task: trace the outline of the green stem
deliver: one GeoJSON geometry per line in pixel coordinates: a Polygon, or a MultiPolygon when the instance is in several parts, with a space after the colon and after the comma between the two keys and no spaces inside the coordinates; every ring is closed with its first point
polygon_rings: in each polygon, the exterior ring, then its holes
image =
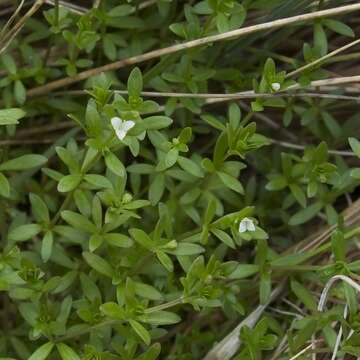
{"type": "Polygon", "coordinates": [[[180,304],[184,302],[184,297],[181,296],[180,298],[173,300],[163,304],[146,309],[146,310],[143,312],[147,314],[163,310],[180,304]]]}
{"type": "Polygon", "coordinates": [[[247,113],[247,114],[241,122],[241,125],[244,126],[250,121],[254,113],[252,112],[254,111],[251,111],[247,113]]]}
{"type": "Polygon", "coordinates": [[[360,226],[359,226],[355,228],[351,230],[350,230],[344,235],[346,240],[347,240],[356,235],[360,234],[360,226]]]}
{"type": "Polygon", "coordinates": [[[114,325],[117,323],[122,322],[121,320],[107,320],[102,322],[95,325],[89,326],[71,334],[65,335],[58,338],[53,341],[57,343],[61,342],[77,337],[84,335],[94,330],[102,328],[102,327],[114,325]]]}
{"type": "Polygon", "coordinates": [[[54,217],[51,221],[51,226],[53,226],[56,224],[60,217],[62,211],[66,209],[70,202],[72,198],[73,192],[72,190],[71,192],[67,193],[67,194],[61,206],[57,212],[54,217]]]}
{"type": "Polygon", "coordinates": [[[55,26],[58,27],[59,23],[59,0],[55,0],[55,26]]]}
{"type": "Polygon", "coordinates": [[[322,266],[314,265],[294,265],[290,266],[286,265],[282,266],[283,265],[275,265],[271,267],[274,269],[272,270],[285,271],[317,271],[322,268],[322,266]]]}

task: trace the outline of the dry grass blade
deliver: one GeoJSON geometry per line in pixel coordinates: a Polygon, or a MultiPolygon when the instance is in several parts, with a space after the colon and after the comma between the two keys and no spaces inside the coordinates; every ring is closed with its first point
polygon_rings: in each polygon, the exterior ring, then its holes
{"type": "MultiPolygon", "coordinates": [[[[283,141],[273,139],[269,138],[270,141],[275,144],[288,148],[290,148],[298,150],[303,150],[309,145],[300,145],[283,141]]],[[[328,150],[329,155],[330,154],[342,156],[356,157],[356,156],[353,152],[349,151],[335,150],[328,150]]]]}
{"type": "MultiPolygon", "coordinates": [[[[324,311],[324,309],[329,292],[334,283],[341,280],[351,286],[355,290],[360,294],[360,285],[353,280],[349,277],[344,275],[336,275],[329,279],[324,288],[320,297],[318,304],[318,311],[320,312],[324,311]]],[[[335,360],[340,343],[343,330],[341,326],[335,342],[334,350],[332,355],[331,360],[335,360]]],[[[297,354],[290,359],[291,360],[295,359],[304,353],[312,347],[308,346],[302,350],[297,354]]],[[[347,305],[345,305],[343,317],[346,318],[347,314],[347,305]]]]}
{"type": "Polygon", "coordinates": [[[3,28],[0,32],[0,42],[7,30],[11,25],[20,12],[25,2],[25,0],[22,0],[19,5],[6,23],[3,28]]]}
{"type": "MultiPolygon", "coordinates": [[[[65,8],[69,11],[73,13],[78,15],[82,15],[88,12],[91,9],[84,7],[80,6],[67,1],[61,0],[59,0],[59,6],[61,6],[65,8]]],[[[156,3],[156,1],[154,0],[149,0],[141,3],[138,7],[139,10],[143,9],[156,3]]],[[[98,0],[94,2],[93,8],[98,8],[100,5],[101,1],[98,0]]],[[[55,5],[55,0],[45,0],[45,3],[51,5],[55,5]]]]}
{"type": "Polygon", "coordinates": [[[37,0],[24,16],[20,19],[6,35],[1,39],[0,40],[0,54],[4,52],[18,33],[21,30],[25,23],[27,19],[31,17],[45,2],[45,0],[37,0]]]}
{"type": "Polygon", "coordinates": [[[334,283],[338,281],[342,281],[346,283],[359,293],[360,293],[360,285],[354,281],[354,280],[347,276],[343,275],[336,275],[329,279],[322,292],[318,305],[318,311],[323,311],[328,295],[329,292],[334,283]]]}
{"type": "MultiPolygon", "coordinates": [[[[341,342],[341,340],[343,333],[343,326],[341,325],[337,336],[334,348],[333,354],[331,360],[335,360],[336,356],[337,356],[337,352],[341,342]]],[[[343,318],[346,319],[348,311],[348,305],[346,305],[344,309],[343,318]]]]}
{"type": "MultiPolygon", "coordinates": [[[[334,94],[318,93],[312,92],[296,93],[286,92],[286,89],[280,93],[271,94],[267,93],[256,93],[251,90],[235,93],[193,93],[159,92],[155,92],[145,91],[141,92],[141,96],[146,97],[163,98],[161,97],[169,98],[173,97],[176,98],[185,98],[204,99],[213,100],[218,99],[226,101],[232,100],[245,99],[264,98],[287,97],[300,97],[320,98],[341,100],[354,101],[360,101],[360,98],[356,96],[351,96],[334,94]]],[[[73,91],[63,91],[54,93],[54,95],[85,95],[88,93],[83,90],[75,90],[73,91]]],[[[114,90],[114,93],[122,95],[128,95],[128,91],[124,90],[114,90]]]]}
{"type": "MultiPolygon", "coordinates": [[[[78,5],[77,4],[73,4],[69,2],[61,0],[58,1],[59,6],[60,6],[75,14],[80,15],[82,15],[86,13],[89,9],[86,8],[78,5]]],[[[55,5],[55,0],[45,0],[45,3],[51,5],[55,5]]]]}
{"type": "Polygon", "coordinates": [[[108,64],[92,69],[84,71],[72,77],[68,77],[51,82],[45,85],[34,88],[28,91],[28,96],[33,96],[40,95],[59,88],[73,84],[86,79],[92,76],[105,72],[119,69],[126,66],[135,64],[188,49],[213,43],[219,41],[227,40],[255,33],[285,26],[328,16],[333,16],[360,10],[360,4],[353,4],[314,12],[281,19],[230,31],[174,45],[164,48],[155,50],[136,56],[108,64]]]}
{"type": "Polygon", "coordinates": [[[203,360],[228,360],[234,355],[241,345],[241,341],[239,336],[241,329],[245,326],[252,328],[257,322],[263,313],[269,305],[272,302],[279,296],[283,289],[285,284],[286,283],[282,282],[272,291],[270,298],[266,304],[260,305],[253,311],[235,328],[220,342],[213,347],[203,360]]]}
{"type": "Polygon", "coordinates": [[[309,350],[312,349],[313,345],[314,344],[311,344],[309,345],[305,348],[300,351],[300,352],[296,354],[288,360],[294,360],[298,358],[309,350]]]}
{"type": "Polygon", "coordinates": [[[327,60],[344,51],[360,43],[360,39],[358,39],[337,49],[316,60],[297,69],[287,74],[287,78],[291,77],[307,70],[319,65],[327,60]]]}
{"type": "MultiPolygon", "coordinates": [[[[327,79],[312,81],[310,85],[312,87],[316,87],[329,86],[343,84],[353,83],[357,83],[360,82],[360,75],[353,75],[355,76],[341,77],[331,78],[327,79]]],[[[296,85],[292,87],[287,88],[290,89],[297,89],[301,87],[298,85],[296,85]]]]}
{"type": "Polygon", "coordinates": [[[94,8],[99,8],[100,4],[101,4],[101,0],[94,0],[93,7],[94,8]]]}

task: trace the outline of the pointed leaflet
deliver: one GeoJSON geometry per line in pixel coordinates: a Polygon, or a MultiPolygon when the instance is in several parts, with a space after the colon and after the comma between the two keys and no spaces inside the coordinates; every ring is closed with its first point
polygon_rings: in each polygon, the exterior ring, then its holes
{"type": "Polygon", "coordinates": [[[30,357],[28,360],[43,360],[47,359],[47,358],[51,352],[54,346],[54,344],[50,342],[48,342],[39,347],[30,357]]]}

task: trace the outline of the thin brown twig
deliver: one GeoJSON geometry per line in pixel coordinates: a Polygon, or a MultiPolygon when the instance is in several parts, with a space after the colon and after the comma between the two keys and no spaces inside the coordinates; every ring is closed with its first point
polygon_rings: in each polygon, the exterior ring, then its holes
{"type": "MultiPolygon", "coordinates": [[[[32,129],[20,130],[18,133],[19,136],[29,136],[35,134],[54,131],[74,126],[74,123],[70,121],[66,121],[59,124],[49,125],[39,127],[32,129]]],[[[252,115],[269,126],[274,129],[281,130],[290,140],[298,140],[297,136],[282,127],[263,113],[257,113],[257,112],[252,115]]],[[[209,105],[226,101],[239,99],[233,95],[235,94],[218,94],[222,96],[218,98],[211,96],[215,94],[192,94],[182,93],[183,97],[195,95],[204,95],[209,96],[209,98],[203,97],[205,100],[205,105],[209,105]],[[227,97],[223,97],[226,95],[231,95],[227,97]]],[[[305,146],[276,140],[272,140],[281,146],[290,147],[296,149],[303,150],[305,146]]],[[[61,95],[65,94],[72,95],[81,95],[86,93],[81,90],[77,91],[61,92],[56,93],[53,95],[61,95]]],[[[351,152],[332,150],[330,150],[330,153],[343,156],[352,156],[351,152]]],[[[162,96],[171,96],[172,93],[163,93],[143,92],[142,96],[153,96],[155,94],[159,94],[162,96]]],[[[251,111],[250,107],[243,101],[239,101],[240,106],[247,111],[251,111]]],[[[175,95],[179,95],[177,92],[172,94],[175,95]]],[[[125,90],[120,92],[126,94],[125,90]]],[[[159,111],[164,109],[161,106],[159,111]]]]}
{"type": "Polygon", "coordinates": [[[27,145],[44,144],[48,144],[53,143],[57,140],[55,139],[23,139],[19,140],[13,139],[15,140],[0,140],[0,146],[6,146],[23,145],[27,145]]]}
{"type": "Polygon", "coordinates": [[[21,10],[24,5],[25,0],[22,0],[9,19],[1,30],[0,33],[0,39],[3,38],[3,37],[7,30],[11,25],[18,15],[19,14],[21,10]]]}
{"type": "Polygon", "coordinates": [[[0,45],[0,54],[4,52],[10,44],[12,41],[21,30],[23,27],[27,19],[31,17],[45,2],[45,0],[36,0],[36,1],[33,5],[28,11],[13,27],[1,40],[0,45]]]}
{"type": "Polygon", "coordinates": [[[305,71],[318,65],[324,62],[334,56],[356,45],[360,43],[360,39],[358,39],[345,45],[323,56],[318,59],[299,68],[287,74],[286,77],[287,78],[291,77],[305,71]]]}
{"type": "MultiPolygon", "coordinates": [[[[145,91],[141,92],[141,96],[146,97],[163,98],[161,97],[172,98],[170,97],[179,98],[209,99],[218,99],[231,100],[244,99],[263,98],[286,97],[301,97],[322,98],[339,100],[360,101],[360,97],[334,94],[320,93],[308,92],[310,93],[287,93],[285,88],[284,91],[280,93],[256,93],[252,91],[247,91],[232,93],[188,93],[166,92],[159,92],[145,91]]],[[[71,90],[69,91],[60,91],[53,94],[56,95],[63,95],[76,96],[85,95],[88,93],[83,90],[71,90]]],[[[128,95],[128,90],[114,90],[114,93],[122,95],[128,95]]]]}
{"type": "MultiPolygon", "coordinates": [[[[65,8],[69,11],[73,13],[78,15],[82,15],[88,12],[91,9],[84,7],[62,0],[59,0],[59,5],[65,8]]],[[[154,0],[149,0],[141,3],[138,7],[139,10],[141,10],[156,3],[156,1],[154,0]]],[[[45,0],[46,4],[53,5],[55,4],[55,0],[45,0]]],[[[98,7],[100,1],[97,1],[94,5],[93,7],[98,7]]]]}
{"type": "Polygon", "coordinates": [[[335,56],[327,61],[331,63],[332,63],[348,61],[356,60],[360,58],[360,52],[353,52],[355,53],[351,53],[335,56]]]}
{"type": "MultiPolygon", "coordinates": [[[[22,139],[4,140],[0,140],[0,146],[7,146],[26,145],[32,145],[51,144],[55,143],[58,139],[59,138],[53,138],[39,139],[33,138],[35,139],[22,139]]],[[[86,139],[81,137],[75,140],[82,141],[86,139]]]]}
{"type": "MultiPolygon", "coordinates": [[[[304,150],[308,145],[301,145],[287,142],[274,139],[270,138],[268,138],[272,143],[278,145],[288,148],[299,150],[304,150]]],[[[356,156],[353,152],[349,151],[341,150],[328,150],[329,155],[330,154],[343,156],[352,157],[356,157],[356,156]]]]}
{"type": "MultiPolygon", "coordinates": [[[[89,9],[66,1],[60,0],[59,1],[59,6],[60,6],[75,14],[80,15],[82,15],[89,11],[89,9]]],[[[45,0],[45,3],[51,5],[55,5],[55,0],[45,0]]]]}
{"type": "Polygon", "coordinates": [[[94,0],[93,8],[99,8],[99,7],[101,4],[101,0],[94,0]]]}
{"type": "Polygon", "coordinates": [[[360,4],[352,4],[343,6],[285,18],[247,27],[205,37],[174,45],[164,48],[155,50],[136,56],[121,60],[95,68],[81,72],[74,76],[60,79],[32,89],[28,91],[28,96],[34,96],[44,94],[50,91],[79,82],[88,78],[104,72],[116,70],[126,66],[135,64],[188,49],[220,41],[227,40],[271,29],[283,27],[283,26],[328,16],[333,16],[360,10],[360,4]]]}
{"type": "Polygon", "coordinates": [[[141,10],[153,5],[156,4],[156,0],[146,0],[139,4],[138,8],[141,10]]]}
{"type": "MultiPolygon", "coordinates": [[[[320,80],[312,81],[310,85],[312,87],[316,87],[329,86],[343,84],[356,83],[360,82],[360,75],[353,75],[355,76],[339,77],[326,79],[320,80]]],[[[289,89],[296,89],[300,88],[300,85],[295,85],[288,88],[289,89]]]]}

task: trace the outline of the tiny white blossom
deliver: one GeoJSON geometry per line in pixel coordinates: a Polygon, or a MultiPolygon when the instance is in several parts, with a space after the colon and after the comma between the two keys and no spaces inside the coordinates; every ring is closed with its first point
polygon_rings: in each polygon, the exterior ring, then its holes
{"type": "Polygon", "coordinates": [[[279,91],[281,87],[280,83],[276,82],[275,82],[271,84],[271,88],[275,91],[279,91]]]}
{"type": "Polygon", "coordinates": [[[255,227],[254,222],[250,219],[246,217],[242,219],[239,225],[239,232],[242,233],[249,231],[251,232],[255,231],[255,227]]]}
{"type": "Polygon", "coordinates": [[[117,136],[120,140],[123,140],[125,137],[128,131],[135,126],[135,122],[130,120],[131,121],[126,121],[121,119],[118,117],[113,117],[111,120],[112,127],[113,127],[117,136]]]}

